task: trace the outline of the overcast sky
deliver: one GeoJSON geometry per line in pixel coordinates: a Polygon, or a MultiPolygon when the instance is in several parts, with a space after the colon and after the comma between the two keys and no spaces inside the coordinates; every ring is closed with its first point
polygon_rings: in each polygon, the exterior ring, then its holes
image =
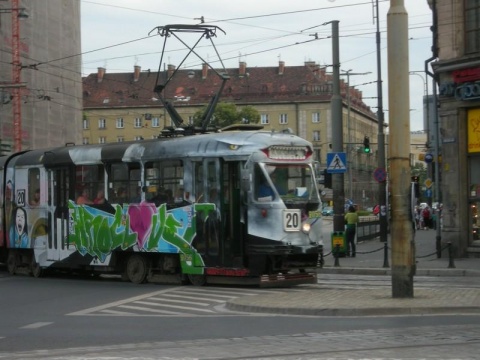
{"type": "MultiPolygon", "coordinates": [[[[239,61],[246,61],[247,67],[264,66],[277,66],[280,59],[288,66],[298,66],[307,61],[314,61],[321,65],[332,65],[331,20],[339,20],[341,70],[357,73],[371,72],[371,74],[350,76],[350,83],[363,93],[364,101],[375,113],[377,104],[376,25],[373,18],[375,0],[192,0],[81,0],[82,50],[82,72],[84,76],[96,72],[98,67],[105,67],[108,72],[131,72],[136,64],[144,70],[158,71],[164,38],[157,35],[156,30],[149,34],[155,27],[176,24],[198,24],[202,16],[206,24],[219,26],[226,34],[219,31],[213,41],[226,68],[238,67],[239,61]]],[[[404,0],[409,17],[409,39],[410,71],[424,71],[424,61],[431,57],[432,38],[430,28],[432,16],[426,0],[404,0]]],[[[411,131],[423,130],[423,98],[426,79],[430,90],[433,83],[422,73],[409,77],[411,90],[410,109],[411,131]]],[[[391,1],[379,0],[383,89],[385,119],[388,123],[388,98],[386,22],[391,1]]],[[[185,47],[173,39],[168,39],[167,44],[168,51],[161,62],[178,65],[185,53],[185,47]]],[[[202,40],[198,49],[199,54],[217,67],[221,67],[214,49],[202,40]]],[[[190,56],[182,67],[192,68],[199,67],[202,61],[190,56]]],[[[182,34],[182,39],[190,45],[199,37],[182,34]]]]}

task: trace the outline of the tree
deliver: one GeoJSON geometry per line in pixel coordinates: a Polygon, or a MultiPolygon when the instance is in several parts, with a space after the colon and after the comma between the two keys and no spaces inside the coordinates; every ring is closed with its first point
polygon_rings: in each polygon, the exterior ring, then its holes
{"type": "MultiPolygon", "coordinates": [[[[250,106],[246,106],[239,111],[237,109],[236,105],[232,103],[227,103],[219,102],[216,107],[213,115],[208,126],[222,128],[233,124],[242,123],[258,123],[260,119],[260,115],[254,107],[250,106]]],[[[206,106],[194,113],[194,126],[201,126],[202,117],[205,112],[207,107],[206,106]]]]}

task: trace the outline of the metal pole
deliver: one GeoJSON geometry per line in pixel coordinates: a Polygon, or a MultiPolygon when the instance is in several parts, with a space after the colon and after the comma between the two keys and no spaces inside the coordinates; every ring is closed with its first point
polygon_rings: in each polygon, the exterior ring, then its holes
{"type": "MultiPolygon", "coordinates": [[[[376,0],[376,26],[377,24],[376,41],[377,67],[377,87],[378,107],[377,111],[378,127],[378,131],[377,144],[378,142],[377,154],[378,168],[387,170],[386,166],[384,124],[383,97],[382,82],[381,53],[381,44],[379,18],[379,9],[378,0],[376,0]]],[[[378,182],[378,191],[380,210],[379,216],[380,228],[380,241],[386,243],[388,240],[388,212],[386,190],[387,179],[383,182],[378,182]]]]}
{"type": "Polygon", "coordinates": [[[352,140],[351,135],[351,110],[350,87],[350,73],[352,69],[345,71],[347,78],[347,88],[346,86],[347,94],[347,102],[348,106],[347,119],[348,141],[347,148],[347,162],[349,163],[348,170],[349,193],[349,199],[351,200],[353,199],[352,176],[352,167],[353,161],[350,159],[352,154],[351,147],[352,140]]]}
{"type": "MultiPolygon", "coordinates": [[[[19,43],[20,39],[19,32],[19,0],[12,0],[12,72],[13,84],[20,84],[20,58],[19,43]]],[[[22,150],[22,136],[21,113],[20,87],[14,87],[12,92],[13,94],[13,105],[14,151],[18,152],[22,150]]]]}
{"type": "Polygon", "coordinates": [[[390,126],[389,148],[390,166],[390,174],[389,181],[391,185],[392,203],[391,237],[392,251],[392,297],[397,298],[413,298],[413,277],[415,269],[413,230],[411,223],[411,213],[409,203],[409,198],[411,178],[410,163],[410,134],[409,67],[408,28],[408,16],[403,0],[390,0],[390,8],[387,15],[388,53],[389,102],[390,126]]]}
{"type": "MultiPolygon", "coordinates": [[[[340,92],[340,72],[339,49],[339,20],[331,21],[332,25],[332,40],[333,88],[333,92],[331,100],[332,126],[332,148],[333,152],[343,152],[344,147],[343,140],[343,103],[340,92]]],[[[336,173],[332,175],[332,183],[334,203],[333,232],[344,232],[344,206],[345,202],[344,187],[344,173],[336,173]]]]}
{"type": "MultiPolygon", "coordinates": [[[[352,178],[353,174],[352,167],[353,161],[350,159],[352,155],[352,149],[351,147],[353,143],[351,133],[351,107],[350,84],[350,75],[367,75],[372,72],[356,73],[351,73],[352,69],[346,71],[342,70],[347,76],[347,104],[348,108],[347,117],[347,129],[348,133],[347,138],[348,138],[347,147],[347,161],[349,164],[348,169],[349,195],[349,199],[351,200],[354,198],[353,193],[353,180],[352,178]]],[[[356,134],[356,132],[354,129],[353,133],[356,134]]],[[[355,120],[353,123],[356,124],[355,120]]]]}

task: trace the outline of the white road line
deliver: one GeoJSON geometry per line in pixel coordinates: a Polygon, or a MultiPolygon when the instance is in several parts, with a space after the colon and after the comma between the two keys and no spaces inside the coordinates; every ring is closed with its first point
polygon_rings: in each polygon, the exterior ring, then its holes
{"type": "Polygon", "coordinates": [[[19,328],[21,329],[35,329],[46,326],[53,324],[53,322],[36,322],[38,323],[34,323],[21,327],[19,328]]]}
{"type": "Polygon", "coordinates": [[[112,310],[110,309],[104,309],[99,312],[114,315],[122,315],[129,316],[136,315],[133,313],[125,312],[112,310]]]}
{"type": "Polygon", "coordinates": [[[199,293],[201,292],[183,291],[183,290],[176,293],[177,294],[182,294],[183,297],[183,294],[192,295],[207,295],[214,296],[220,298],[226,298],[230,299],[231,298],[235,298],[239,296],[240,295],[227,295],[209,292],[205,292],[199,293]]]}
{"type": "MultiPolygon", "coordinates": [[[[169,299],[161,297],[153,297],[148,299],[148,300],[159,301],[174,303],[181,303],[188,304],[192,304],[192,301],[186,301],[171,299],[169,299]]],[[[195,305],[202,306],[208,306],[211,304],[207,303],[203,303],[195,302],[195,305]]]]}
{"type": "Polygon", "coordinates": [[[159,310],[141,307],[126,305],[121,305],[118,307],[123,308],[135,310],[140,310],[146,312],[150,312],[160,314],[176,315],[180,314],[177,312],[173,312],[164,310],[159,310]]]}
{"type": "MultiPolygon", "coordinates": [[[[259,291],[249,290],[248,292],[242,289],[238,289],[236,292],[235,289],[227,289],[229,290],[215,289],[207,288],[205,289],[196,289],[195,291],[199,293],[212,294],[220,294],[224,295],[229,294],[237,296],[258,295],[258,294],[273,293],[273,291],[259,291]]],[[[194,290],[188,289],[181,289],[178,291],[183,292],[192,291],[194,290]]]]}
{"type": "Polygon", "coordinates": [[[163,294],[164,297],[173,297],[185,299],[200,300],[215,302],[219,303],[223,303],[226,301],[224,300],[219,300],[211,298],[196,297],[190,296],[184,296],[180,294],[176,293],[178,294],[163,294]]]}
{"type": "Polygon", "coordinates": [[[86,309],[71,313],[67,314],[67,316],[71,316],[86,315],[93,312],[97,312],[106,309],[118,306],[124,304],[132,302],[137,300],[141,300],[149,297],[153,297],[158,295],[177,290],[180,287],[177,287],[164,290],[154,292],[118,301],[86,309]]]}
{"type": "Polygon", "coordinates": [[[200,309],[193,307],[186,307],[182,306],[165,304],[161,304],[144,301],[135,301],[135,304],[139,304],[151,306],[155,306],[171,308],[175,309],[188,310],[192,310],[198,312],[214,313],[216,312],[211,310],[205,309],[200,309]]]}

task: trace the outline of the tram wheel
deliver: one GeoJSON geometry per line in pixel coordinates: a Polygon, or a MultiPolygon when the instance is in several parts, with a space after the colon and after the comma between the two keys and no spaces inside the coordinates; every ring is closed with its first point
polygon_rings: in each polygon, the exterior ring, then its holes
{"type": "Polygon", "coordinates": [[[42,277],[44,273],[44,269],[41,268],[40,264],[37,263],[35,259],[34,255],[32,255],[32,259],[30,265],[30,270],[33,277],[38,278],[42,277]]]}
{"type": "Polygon", "coordinates": [[[197,286],[204,286],[206,283],[206,277],[203,275],[198,275],[188,274],[188,278],[192,285],[197,286]]]}
{"type": "Polygon", "coordinates": [[[15,251],[10,251],[8,255],[7,262],[7,269],[9,274],[11,275],[15,275],[17,268],[18,265],[17,260],[17,255],[15,251]]]}
{"type": "Polygon", "coordinates": [[[147,276],[148,270],[147,263],[146,259],[142,256],[138,254],[133,254],[135,255],[130,256],[127,263],[126,270],[126,274],[129,281],[136,284],[140,284],[145,282],[147,276]]]}

